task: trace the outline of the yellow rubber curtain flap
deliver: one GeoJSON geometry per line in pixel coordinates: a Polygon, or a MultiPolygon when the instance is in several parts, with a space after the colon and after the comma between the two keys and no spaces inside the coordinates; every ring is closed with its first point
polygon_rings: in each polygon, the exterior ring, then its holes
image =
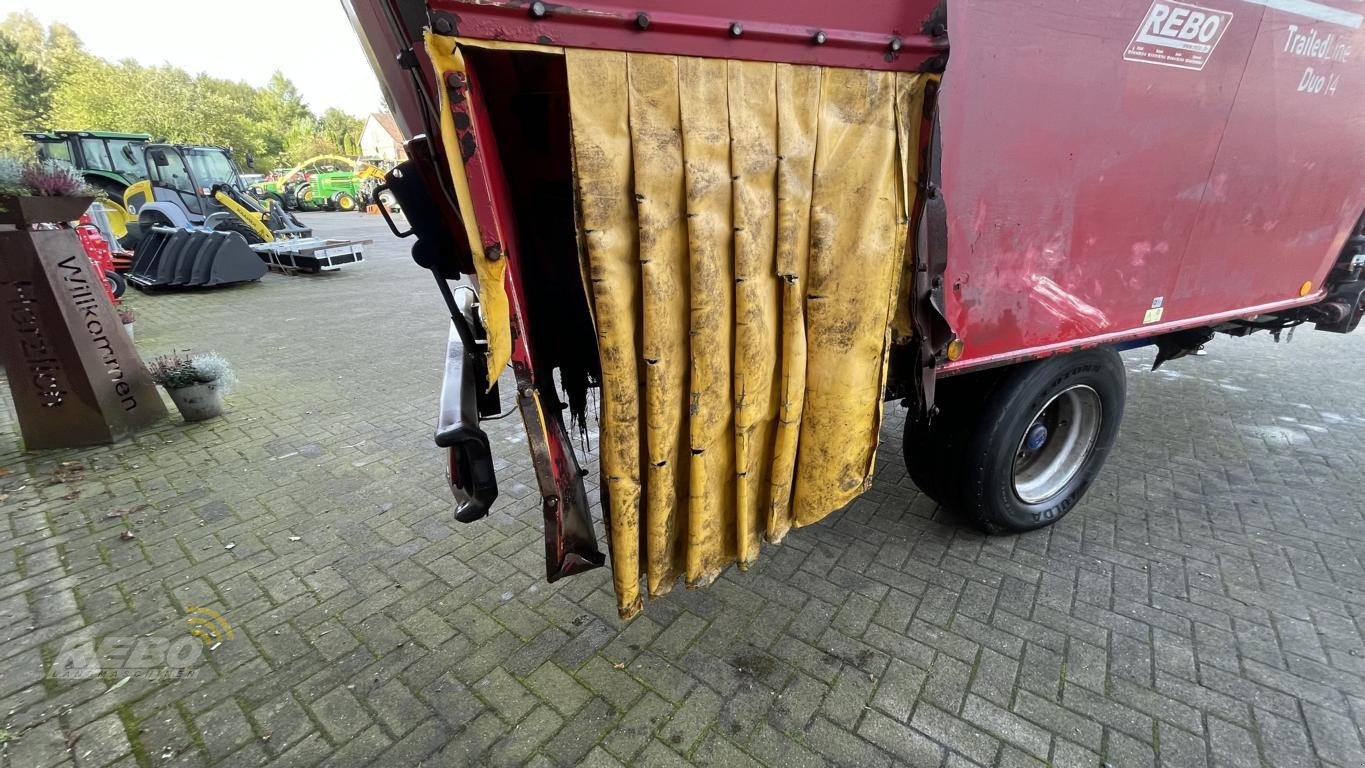
{"type": "Polygon", "coordinates": [[[619,611],[626,618],[641,610],[641,577],[652,597],[668,592],[682,575],[689,587],[710,584],[730,563],[752,564],[764,539],[776,543],[793,527],[809,525],[848,503],[868,486],[876,450],[889,340],[918,168],[917,125],[897,114],[922,99],[923,75],[613,52],[566,50],[580,229],[602,365],[602,466],[609,499],[608,528],[619,611]]]}
{"type": "MultiPolygon", "coordinates": [[[[472,253],[483,319],[488,339],[488,387],[492,387],[510,359],[511,347],[509,304],[504,281],[506,266],[506,259],[491,260],[486,257],[472,203],[470,189],[452,113],[449,88],[439,87],[440,101],[440,126],[442,146],[453,182],[456,199],[472,253]]],[[[426,29],[425,46],[439,83],[444,84],[448,74],[457,72],[463,75],[467,70],[456,37],[437,35],[426,29]]]]}
{"type": "Polygon", "coordinates": [[[733,377],[734,390],[736,559],[743,569],[756,559],[766,527],[772,471],[772,453],[778,415],[781,338],[779,334],[781,298],[775,247],[777,199],[776,181],[778,164],[777,65],[758,62],[730,62],[728,84],[729,146],[733,191],[734,330],[733,377]]]}
{"type": "Polygon", "coordinates": [[[642,301],[631,316],[642,332],[643,393],[645,398],[643,439],[647,464],[645,506],[646,573],[653,595],[668,591],[684,566],[685,551],[690,540],[687,511],[688,463],[686,421],[686,389],[690,365],[689,306],[690,276],[683,173],[677,59],[669,57],[627,55],[627,69],[635,202],[637,210],[638,269],[641,275],[642,301]]]}
{"type": "Polygon", "coordinates": [[[805,392],[806,360],[805,290],[807,274],[807,254],[810,243],[810,212],[820,88],[820,69],[812,67],[781,65],[777,66],[776,97],[778,120],[778,155],[775,260],[781,295],[780,344],[778,348],[779,410],[771,462],[771,493],[768,501],[767,540],[778,544],[792,527],[791,502],[805,392]]]}
{"type": "Polygon", "coordinates": [[[880,424],[882,372],[892,301],[899,278],[897,195],[897,147],[894,106],[894,73],[833,69],[823,70],[810,221],[810,246],[807,253],[806,314],[806,388],[791,514],[797,527],[815,523],[861,494],[871,477],[880,424]]]}
{"type": "Polygon", "coordinates": [[[588,257],[586,267],[595,317],[602,378],[600,463],[609,506],[603,512],[609,533],[608,540],[616,593],[630,603],[621,605],[622,612],[632,614],[640,610],[639,588],[643,490],[643,397],[640,389],[642,332],[638,315],[642,304],[636,205],[634,197],[626,53],[568,50],[568,82],[571,93],[593,93],[595,98],[571,100],[574,159],[578,182],[579,238],[588,257]]]}

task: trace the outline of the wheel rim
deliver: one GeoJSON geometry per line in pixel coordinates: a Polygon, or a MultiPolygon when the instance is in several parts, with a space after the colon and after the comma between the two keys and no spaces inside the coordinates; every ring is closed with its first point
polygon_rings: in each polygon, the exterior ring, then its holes
{"type": "Polygon", "coordinates": [[[1016,447],[1012,476],[1014,494],[1024,503],[1035,504],[1047,501],[1062,491],[1080,471],[1093,450],[1098,438],[1103,414],[1103,407],[1098,393],[1088,385],[1076,385],[1054,396],[1032,419],[1016,447]]]}

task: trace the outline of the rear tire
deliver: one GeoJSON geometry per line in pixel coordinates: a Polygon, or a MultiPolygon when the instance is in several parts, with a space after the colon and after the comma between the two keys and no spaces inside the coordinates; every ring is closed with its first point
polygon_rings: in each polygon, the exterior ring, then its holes
{"type": "Polygon", "coordinates": [[[135,252],[140,244],[142,237],[142,233],[140,224],[136,222],[129,222],[125,236],[118,239],[119,247],[125,251],[130,252],[135,252]]]}
{"type": "Polygon", "coordinates": [[[213,227],[214,231],[219,231],[234,232],[242,236],[248,245],[259,244],[266,242],[254,228],[239,220],[226,220],[218,223],[213,227]]]}
{"type": "Polygon", "coordinates": [[[114,298],[120,298],[124,295],[127,285],[126,280],[123,275],[111,270],[104,271],[104,277],[114,298]]]}
{"type": "Polygon", "coordinates": [[[308,212],[318,210],[322,207],[318,203],[312,196],[311,184],[305,183],[295,187],[295,210],[308,212]]]}
{"type": "Polygon", "coordinates": [[[938,400],[941,411],[929,426],[906,422],[904,453],[910,478],[931,498],[944,507],[963,513],[972,523],[989,533],[1022,532],[1047,526],[1064,516],[1078,503],[1102,467],[1116,437],[1126,397],[1125,371],[1121,359],[1114,350],[1104,347],[1022,364],[1000,371],[943,380],[938,400]]]}
{"type": "Polygon", "coordinates": [[[159,211],[153,210],[140,213],[138,220],[139,234],[139,243],[153,227],[177,228],[177,225],[173,222],[164,214],[159,211]]]}
{"type": "Polygon", "coordinates": [[[345,212],[352,212],[356,210],[358,206],[355,198],[346,192],[338,192],[332,197],[331,201],[336,211],[345,212]]]}
{"type": "Polygon", "coordinates": [[[903,451],[907,472],[914,483],[924,494],[944,508],[955,510],[960,508],[956,484],[948,481],[961,465],[966,438],[975,425],[968,417],[974,412],[972,404],[979,404],[991,391],[1000,379],[998,369],[956,376],[939,382],[935,399],[938,412],[930,422],[926,423],[907,418],[903,436],[903,451]]]}

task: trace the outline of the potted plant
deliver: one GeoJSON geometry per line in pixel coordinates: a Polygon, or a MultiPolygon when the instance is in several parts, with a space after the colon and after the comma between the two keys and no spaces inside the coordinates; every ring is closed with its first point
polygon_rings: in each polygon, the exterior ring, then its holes
{"type": "Polygon", "coordinates": [[[227,393],[235,379],[231,366],[224,358],[214,353],[196,354],[174,352],[157,357],[147,365],[153,381],[165,388],[187,423],[221,416],[223,409],[223,395],[227,393]]]}
{"type": "Polygon", "coordinates": [[[0,156],[0,222],[24,228],[34,224],[70,222],[78,218],[93,203],[96,193],[72,166],[60,160],[24,160],[11,155],[0,156]]]}
{"type": "Polygon", "coordinates": [[[132,309],[121,304],[117,309],[118,315],[121,323],[130,340],[135,340],[134,323],[135,325],[135,314],[132,309]]]}

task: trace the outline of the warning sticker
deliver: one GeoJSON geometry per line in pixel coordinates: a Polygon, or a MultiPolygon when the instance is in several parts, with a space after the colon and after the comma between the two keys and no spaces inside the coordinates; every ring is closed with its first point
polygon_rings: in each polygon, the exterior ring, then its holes
{"type": "Polygon", "coordinates": [[[1171,0],[1154,0],[1146,15],[1123,55],[1125,60],[1195,70],[1202,70],[1233,17],[1231,13],[1171,0]]]}
{"type": "Polygon", "coordinates": [[[1150,308],[1144,314],[1143,324],[1150,324],[1160,321],[1164,313],[1164,297],[1155,297],[1150,308]]]}

